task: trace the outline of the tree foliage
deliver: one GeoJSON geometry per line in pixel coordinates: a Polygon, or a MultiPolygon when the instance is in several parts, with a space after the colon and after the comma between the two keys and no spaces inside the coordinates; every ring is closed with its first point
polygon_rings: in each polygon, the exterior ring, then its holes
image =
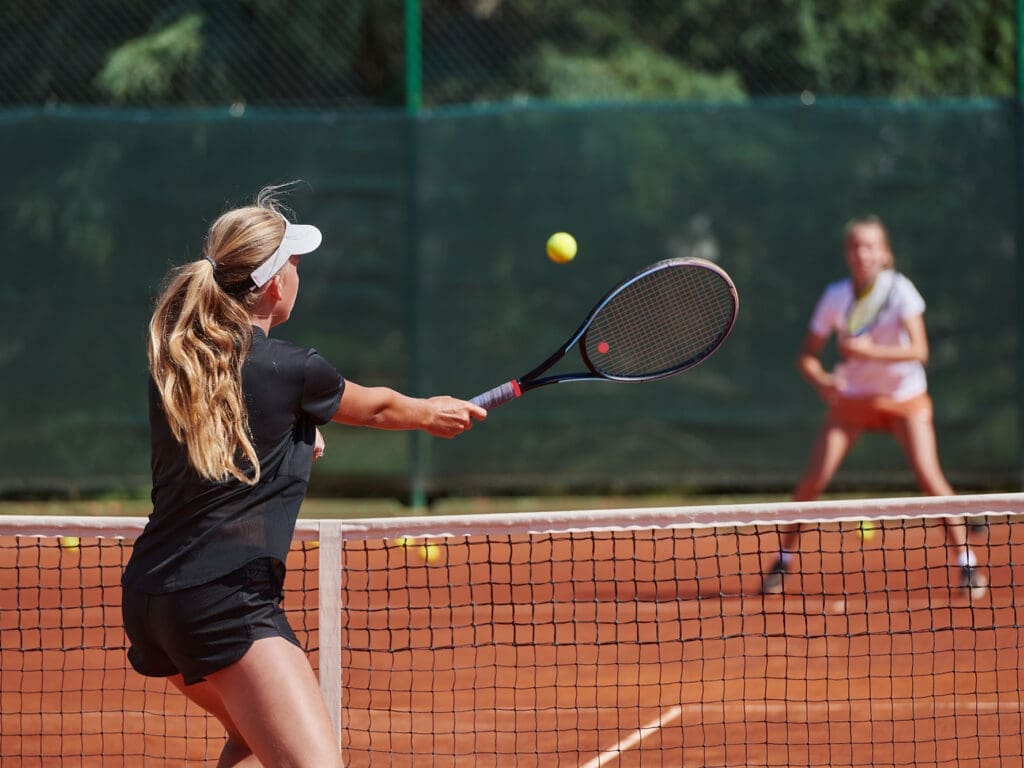
{"type": "MultiPolygon", "coordinates": [[[[1012,0],[689,0],[595,0],[422,0],[423,102],[429,105],[517,99],[593,100],[680,99],[727,100],[805,92],[827,95],[909,98],[1012,96],[1015,88],[1015,18],[1012,0]]],[[[43,0],[13,0],[13,8],[0,21],[0,101],[11,105],[49,102],[192,106],[236,103],[333,107],[400,106],[405,98],[405,20],[402,0],[136,0],[131,4],[102,0],[82,4],[43,0]]]]}

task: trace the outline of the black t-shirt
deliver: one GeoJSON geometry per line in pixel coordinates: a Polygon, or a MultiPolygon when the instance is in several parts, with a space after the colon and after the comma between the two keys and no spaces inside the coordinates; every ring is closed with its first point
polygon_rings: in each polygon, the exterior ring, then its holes
{"type": "Polygon", "coordinates": [[[337,410],[344,388],[344,378],[318,352],[282,340],[268,339],[261,329],[253,327],[253,346],[242,366],[242,384],[254,446],[260,462],[261,478],[257,485],[251,487],[235,479],[213,483],[201,478],[188,461],[187,450],[171,434],[154,381],[149,382],[153,512],[135,546],[122,578],[122,584],[141,592],[164,593],[206,583],[263,556],[285,561],[311,471],[316,425],[329,422],[337,410]]]}

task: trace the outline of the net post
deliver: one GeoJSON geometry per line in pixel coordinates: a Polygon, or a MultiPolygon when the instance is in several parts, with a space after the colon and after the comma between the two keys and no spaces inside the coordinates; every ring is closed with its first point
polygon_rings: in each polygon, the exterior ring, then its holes
{"type": "Polygon", "coordinates": [[[319,625],[319,667],[320,687],[340,748],[341,740],[341,718],[342,696],[341,671],[341,579],[342,557],[342,520],[322,520],[319,524],[320,544],[319,548],[318,601],[319,625]]]}

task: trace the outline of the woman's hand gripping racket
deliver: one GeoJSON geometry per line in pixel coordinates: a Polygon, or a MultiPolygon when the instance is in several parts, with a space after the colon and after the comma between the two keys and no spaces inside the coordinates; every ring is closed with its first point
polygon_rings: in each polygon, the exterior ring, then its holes
{"type": "Polygon", "coordinates": [[[531,390],[550,384],[572,381],[601,380],[644,382],[678,374],[699,364],[719,348],[731,331],[738,313],[738,294],[732,281],[723,269],[710,262],[691,258],[665,260],[650,266],[613,288],[594,308],[579,328],[557,351],[528,373],[472,398],[472,402],[490,410],[531,390]],[[542,376],[577,344],[586,370],[582,372],[542,376]]]}

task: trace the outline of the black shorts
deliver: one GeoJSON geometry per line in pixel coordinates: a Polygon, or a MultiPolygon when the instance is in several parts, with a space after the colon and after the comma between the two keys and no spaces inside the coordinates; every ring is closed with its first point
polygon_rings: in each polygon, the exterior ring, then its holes
{"type": "Polygon", "coordinates": [[[164,594],[149,594],[123,588],[122,612],[126,633],[131,644],[127,655],[132,667],[143,676],[166,677],[181,673],[186,684],[193,684],[239,660],[255,640],[270,637],[283,637],[301,648],[281,606],[284,566],[276,560],[264,558],[252,562],[235,571],[206,584],[164,594]]]}

